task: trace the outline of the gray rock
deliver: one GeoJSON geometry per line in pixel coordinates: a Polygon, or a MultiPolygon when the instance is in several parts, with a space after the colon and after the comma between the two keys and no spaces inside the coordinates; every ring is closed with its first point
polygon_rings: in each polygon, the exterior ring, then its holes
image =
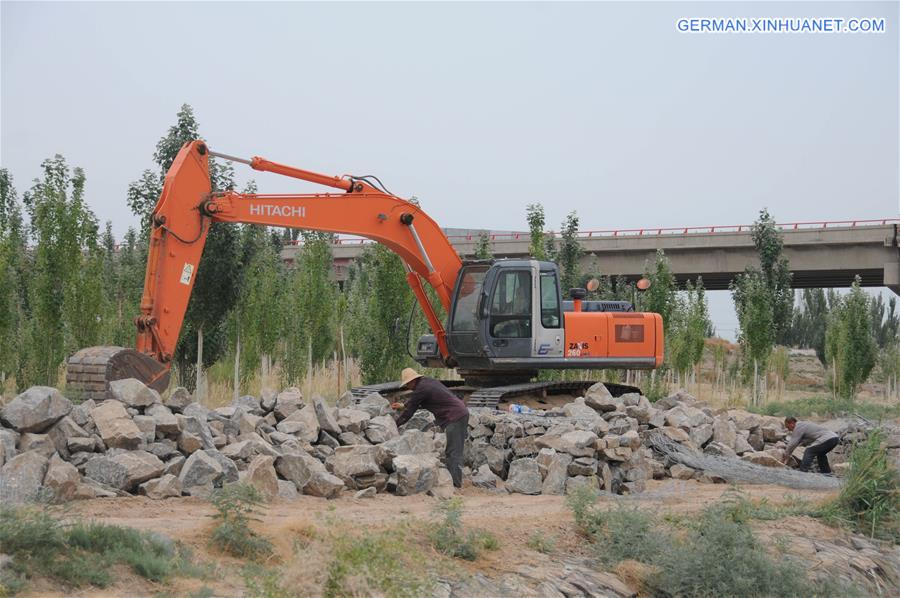
{"type": "Polygon", "coordinates": [[[320,430],[320,434],[319,436],[318,443],[323,446],[327,446],[333,449],[337,449],[341,444],[338,440],[324,430],[320,430]]]}
{"type": "Polygon", "coordinates": [[[720,442],[712,441],[704,448],[703,452],[709,455],[720,456],[732,458],[737,457],[736,452],[729,446],[720,442]]]}
{"type": "Polygon", "coordinates": [[[228,483],[239,481],[239,472],[234,462],[219,451],[214,449],[207,449],[203,451],[218,462],[223,471],[223,482],[228,483]]]}
{"type": "Polygon", "coordinates": [[[260,406],[264,412],[272,412],[276,406],[278,394],[272,388],[262,388],[260,395],[260,406]]]}
{"type": "Polygon", "coordinates": [[[277,479],[278,488],[278,492],[277,494],[278,498],[286,500],[296,500],[299,496],[299,492],[293,483],[287,480],[277,479]]]}
{"type": "Polygon", "coordinates": [[[401,433],[412,429],[416,429],[424,431],[433,427],[435,423],[434,416],[429,411],[420,409],[414,413],[412,417],[399,429],[401,433]]]}
{"type": "Polygon", "coordinates": [[[734,448],[736,454],[741,455],[745,453],[754,451],[755,450],[748,441],[747,436],[741,435],[743,434],[738,434],[735,439],[734,448]]]}
{"type": "Polygon", "coordinates": [[[319,423],[313,406],[307,405],[292,413],[276,425],[276,429],[280,432],[294,435],[301,440],[311,443],[316,442],[319,436],[319,423]]]}
{"type": "Polygon", "coordinates": [[[521,422],[510,418],[503,418],[495,424],[493,437],[491,437],[490,444],[495,447],[500,449],[504,449],[508,447],[512,438],[525,437],[524,428],[521,422]]]}
{"type": "Polygon", "coordinates": [[[69,454],[80,452],[93,452],[95,449],[95,440],[91,437],[75,437],[67,439],[67,450],[69,454]]]}
{"type": "Polygon", "coordinates": [[[235,408],[235,410],[241,409],[248,413],[251,413],[255,415],[264,415],[265,412],[262,408],[259,400],[251,395],[245,395],[239,397],[231,403],[231,407],[235,408]]]}
{"type": "Polygon", "coordinates": [[[339,447],[326,461],[326,466],[331,473],[338,477],[350,488],[356,488],[359,478],[371,476],[382,472],[379,462],[383,459],[384,452],[378,447],[371,445],[355,445],[351,446],[339,447]]]}
{"type": "Polygon", "coordinates": [[[69,415],[77,425],[83,427],[89,425],[91,412],[96,405],[95,401],[92,398],[77,405],[75,405],[69,415]]]}
{"type": "Polygon", "coordinates": [[[29,433],[24,433],[20,436],[18,452],[36,451],[40,451],[48,457],[56,451],[55,447],[47,434],[29,433]]]}
{"type": "Polygon", "coordinates": [[[14,457],[17,453],[17,449],[16,449],[19,437],[18,433],[12,430],[0,428],[0,466],[1,466],[14,457]]]}
{"type": "Polygon", "coordinates": [[[178,415],[177,418],[180,424],[182,431],[179,435],[177,441],[179,449],[184,453],[191,454],[199,450],[209,450],[215,447],[211,431],[208,424],[205,420],[196,416],[178,415]]]}
{"type": "Polygon", "coordinates": [[[414,429],[408,430],[401,435],[395,437],[383,443],[381,447],[387,454],[390,459],[400,455],[420,454],[437,452],[435,447],[432,433],[414,429]]]}
{"type": "Polygon", "coordinates": [[[682,464],[676,463],[669,468],[669,472],[672,478],[680,480],[688,480],[694,477],[695,473],[695,470],[682,464]]]}
{"type": "Polygon", "coordinates": [[[257,434],[248,435],[239,437],[245,439],[228,445],[221,449],[222,454],[231,459],[249,460],[258,455],[267,455],[275,457],[280,456],[279,452],[275,450],[257,434]]]}
{"type": "Polygon", "coordinates": [[[596,475],[597,471],[598,463],[596,459],[589,457],[577,457],[568,465],[567,472],[569,476],[587,476],[596,475]]]}
{"type": "Polygon", "coordinates": [[[0,470],[0,504],[6,505],[27,503],[36,500],[40,497],[43,482],[48,466],[48,457],[39,451],[26,451],[18,454],[7,461],[0,470]]]}
{"type": "Polygon", "coordinates": [[[725,417],[714,418],[713,425],[713,441],[727,446],[732,449],[735,448],[737,433],[735,425],[725,417]]]}
{"type": "Polygon", "coordinates": [[[338,423],[343,431],[347,432],[351,432],[355,434],[362,434],[370,418],[369,412],[359,409],[338,409],[338,423]]]}
{"type": "Polygon", "coordinates": [[[147,445],[145,450],[165,461],[180,454],[176,443],[165,438],[164,440],[147,445]]]}
{"type": "Polygon", "coordinates": [[[542,483],[541,493],[549,495],[563,495],[565,492],[565,487],[568,476],[567,469],[574,459],[571,455],[563,453],[555,453],[544,457],[547,471],[542,483]]]}
{"type": "Polygon", "coordinates": [[[275,404],[274,411],[276,418],[280,420],[288,417],[303,406],[303,396],[301,390],[295,387],[289,387],[278,394],[275,404]]]}
{"type": "Polygon", "coordinates": [[[506,488],[508,492],[535,495],[540,494],[542,489],[542,480],[536,459],[531,458],[514,459],[510,464],[509,469],[509,473],[506,482],[506,488]]]}
{"type": "Polygon", "coordinates": [[[148,444],[154,442],[156,435],[156,425],[155,420],[152,416],[146,415],[137,415],[132,418],[135,424],[141,432],[143,436],[144,443],[148,444]]]}
{"type": "Polygon", "coordinates": [[[210,417],[210,410],[198,403],[194,402],[184,407],[181,413],[187,417],[193,417],[204,423],[206,423],[210,417]]]}
{"type": "Polygon", "coordinates": [[[278,493],[278,481],[274,465],[274,457],[266,455],[258,455],[251,460],[248,467],[243,481],[256,488],[266,500],[272,500],[278,493]]]}
{"type": "Polygon", "coordinates": [[[325,471],[318,471],[313,473],[309,481],[304,487],[304,494],[331,499],[339,497],[344,488],[344,484],[341,479],[325,471]]]}
{"type": "Polygon", "coordinates": [[[500,449],[490,445],[484,447],[484,456],[487,464],[494,473],[502,478],[507,477],[508,468],[512,452],[510,449],[500,449]]]}
{"type": "Polygon", "coordinates": [[[712,423],[712,419],[701,410],[685,405],[680,404],[666,412],[666,424],[673,427],[679,427],[688,431],[699,426],[712,423]]]}
{"type": "Polygon", "coordinates": [[[379,444],[387,441],[399,435],[399,432],[395,420],[390,416],[378,416],[371,419],[366,427],[365,434],[370,441],[375,444],[379,444]]]}
{"type": "Polygon", "coordinates": [[[327,405],[322,397],[317,396],[313,398],[312,403],[319,423],[320,429],[324,430],[335,437],[339,435],[342,431],[333,409],[327,405]]]}
{"type": "Polygon", "coordinates": [[[390,403],[378,393],[370,393],[369,395],[359,400],[355,407],[356,408],[368,412],[371,418],[390,414],[391,412],[390,403]]]}
{"type": "Polygon", "coordinates": [[[178,424],[178,420],[168,407],[158,403],[150,406],[144,411],[146,415],[153,417],[156,425],[156,429],[158,433],[170,438],[176,438],[180,431],[178,424]]]}
{"type": "Polygon", "coordinates": [[[764,451],[747,453],[741,456],[742,460],[758,465],[762,465],[768,467],[783,468],[784,466],[780,459],[782,451],[776,449],[764,451]]]}
{"type": "Polygon", "coordinates": [[[590,406],[586,405],[586,400],[580,397],[563,406],[562,410],[566,417],[585,419],[591,421],[599,417],[597,411],[590,406]]]}
{"type": "Polygon", "coordinates": [[[438,469],[441,465],[434,455],[401,455],[394,458],[392,462],[394,471],[396,475],[396,494],[404,496],[426,492],[432,489],[438,481],[438,469]]]}
{"type": "Polygon", "coordinates": [[[16,431],[37,433],[45,431],[62,418],[70,413],[73,405],[56,388],[40,386],[33,386],[16,397],[0,409],[0,422],[16,431]]]}
{"type": "Polygon", "coordinates": [[[596,491],[600,491],[600,479],[596,476],[575,476],[567,479],[565,485],[565,492],[567,495],[572,493],[578,488],[586,486],[596,491]]]}
{"type": "Polygon", "coordinates": [[[533,456],[537,454],[539,450],[535,442],[535,436],[526,436],[521,438],[513,438],[510,443],[512,450],[516,457],[533,456]]]}
{"type": "Polygon", "coordinates": [[[64,458],[69,457],[68,439],[75,437],[90,437],[89,433],[75,422],[70,416],[65,416],[49,429],[47,433],[50,439],[57,451],[64,458]]]}
{"type": "Polygon", "coordinates": [[[497,489],[502,483],[502,479],[493,472],[487,464],[483,464],[471,478],[472,484],[477,487],[489,489],[497,489]]]}
{"type": "Polygon", "coordinates": [[[221,486],[224,476],[224,470],[217,460],[204,451],[200,450],[191,454],[183,465],[179,478],[184,493],[194,496],[208,497],[216,486],[221,486]]]}
{"type": "Polygon", "coordinates": [[[109,384],[109,392],[112,398],[121,402],[129,407],[136,408],[142,408],[147,407],[155,403],[160,403],[161,399],[159,393],[155,390],[148,387],[139,380],[131,378],[112,381],[109,384]]]}
{"type": "Polygon", "coordinates": [[[368,440],[362,435],[351,432],[343,432],[338,439],[341,445],[345,445],[370,444],[368,440]]]}
{"type": "Polygon", "coordinates": [[[65,461],[57,454],[53,454],[49,460],[47,470],[43,482],[43,486],[52,493],[57,502],[63,502],[68,501],[75,497],[78,487],[81,482],[81,477],[76,467],[65,461]]]}
{"type": "Polygon", "coordinates": [[[174,390],[169,398],[165,401],[165,405],[174,413],[183,413],[183,411],[187,406],[196,403],[188,390],[183,387],[179,387],[174,390]]]}
{"type": "Polygon", "coordinates": [[[438,467],[437,481],[427,492],[428,495],[442,500],[451,499],[455,494],[456,490],[453,484],[452,476],[448,470],[443,467],[438,467]]]}
{"type": "Polygon", "coordinates": [[[91,415],[100,436],[107,447],[112,448],[134,449],[138,447],[144,439],[140,430],[129,415],[120,401],[105,401],[92,410],[91,415]]]}
{"type": "Polygon", "coordinates": [[[564,452],[574,456],[592,456],[595,451],[594,444],[598,439],[597,435],[592,432],[580,430],[564,433],[561,437],[560,435],[557,446],[549,448],[556,448],[557,451],[564,452]]]}
{"type": "Polygon", "coordinates": [[[183,467],[184,463],[186,462],[186,458],[180,454],[167,460],[166,459],[164,473],[179,476],[183,467]]]}
{"type": "Polygon", "coordinates": [[[374,487],[369,487],[362,490],[360,490],[354,494],[354,499],[359,499],[374,498],[377,494],[377,489],[374,487]]]}
{"type": "Polygon", "coordinates": [[[181,497],[182,492],[182,488],[180,480],[177,476],[170,474],[166,474],[161,477],[147,481],[141,484],[138,489],[139,494],[144,495],[153,500],[161,500],[167,498],[181,497]]]}
{"type": "Polygon", "coordinates": [[[95,456],[88,461],[85,467],[85,475],[90,478],[106,486],[121,490],[127,486],[128,476],[128,472],[126,466],[111,457],[103,456],[95,456]]]}
{"type": "Polygon", "coordinates": [[[694,445],[701,447],[703,446],[712,439],[714,433],[713,426],[709,424],[704,424],[692,428],[689,430],[689,434],[694,445]]]}
{"type": "Polygon", "coordinates": [[[315,472],[325,472],[325,467],[320,461],[305,453],[301,452],[297,454],[286,454],[281,456],[276,459],[274,465],[277,472],[285,479],[293,483],[298,491],[302,491],[315,472]]]}

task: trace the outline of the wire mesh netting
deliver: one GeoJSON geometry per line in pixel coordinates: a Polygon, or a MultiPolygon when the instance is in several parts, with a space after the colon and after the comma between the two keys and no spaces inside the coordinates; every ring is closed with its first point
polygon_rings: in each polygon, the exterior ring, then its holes
{"type": "Polygon", "coordinates": [[[731,482],[742,482],[752,484],[773,484],[798,489],[828,490],[841,488],[841,480],[834,477],[790,469],[764,466],[744,461],[739,458],[702,454],[675,442],[660,432],[650,434],[647,443],[655,451],[664,457],[670,464],[679,463],[696,470],[705,472],[731,482]]]}

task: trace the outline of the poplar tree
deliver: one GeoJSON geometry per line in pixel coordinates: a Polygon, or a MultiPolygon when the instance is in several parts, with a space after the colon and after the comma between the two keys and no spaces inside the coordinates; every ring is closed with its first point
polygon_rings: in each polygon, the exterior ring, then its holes
{"type": "Polygon", "coordinates": [[[8,376],[14,375],[19,366],[19,362],[22,318],[25,306],[26,282],[24,275],[26,267],[25,236],[21,210],[12,178],[6,169],[0,169],[0,383],[4,382],[8,376]]]}
{"type": "Polygon", "coordinates": [[[478,239],[474,256],[474,258],[479,260],[490,259],[493,257],[490,235],[487,231],[481,231],[478,236],[478,239]]]}
{"type": "Polygon", "coordinates": [[[571,288],[575,288],[580,281],[579,268],[579,263],[582,253],[582,249],[577,237],[579,222],[577,214],[574,210],[566,218],[561,227],[560,238],[555,253],[555,260],[559,268],[561,287],[565,293],[571,288]]]}
{"type": "Polygon", "coordinates": [[[544,210],[543,206],[538,203],[533,204],[528,204],[526,210],[526,217],[529,228],[530,237],[529,255],[535,259],[543,261],[547,260],[546,237],[544,230],[546,224],[544,210]]]}
{"type": "Polygon", "coordinates": [[[861,287],[861,277],[856,276],[849,294],[842,298],[831,312],[826,333],[826,356],[834,369],[833,374],[837,384],[835,390],[837,395],[846,399],[853,399],[860,385],[865,382],[875,365],[877,349],[870,318],[870,300],[861,287]]]}

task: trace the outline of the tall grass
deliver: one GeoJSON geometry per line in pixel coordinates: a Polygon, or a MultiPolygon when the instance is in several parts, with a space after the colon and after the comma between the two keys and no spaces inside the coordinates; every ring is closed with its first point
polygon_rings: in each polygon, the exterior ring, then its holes
{"type": "Polygon", "coordinates": [[[853,449],[850,458],[850,467],[844,486],[836,499],[823,507],[821,514],[825,520],[845,526],[867,535],[896,542],[900,541],[900,475],[888,459],[883,431],[877,430],[870,433],[866,441],[859,444],[853,449]]]}
{"type": "Polygon", "coordinates": [[[759,414],[781,417],[793,416],[798,418],[814,416],[821,417],[837,417],[847,415],[857,414],[869,419],[878,421],[896,417],[900,417],[900,404],[884,404],[861,400],[853,401],[842,399],[836,399],[826,396],[816,396],[783,402],[774,401],[760,406],[748,406],[748,410],[759,414]]]}

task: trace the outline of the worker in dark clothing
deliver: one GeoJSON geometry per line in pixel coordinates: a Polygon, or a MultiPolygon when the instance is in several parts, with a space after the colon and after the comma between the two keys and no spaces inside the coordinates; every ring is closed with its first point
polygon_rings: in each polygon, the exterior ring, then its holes
{"type": "Polygon", "coordinates": [[[839,442],[838,436],[833,432],[823,427],[807,421],[799,421],[792,416],[785,419],[784,424],[791,434],[784,456],[783,462],[787,464],[796,446],[806,446],[799,469],[803,471],[809,471],[813,459],[817,458],[819,466],[819,473],[830,474],[831,470],[827,457],[827,453],[834,449],[839,442]]]}
{"type": "Polygon", "coordinates": [[[413,391],[404,405],[395,402],[392,406],[396,409],[405,408],[396,419],[397,426],[404,425],[418,409],[426,409],[434,415],[436,424],[446,433],[446,447],[447,467],[450,473],[455,487],[459,489],[462,485],[462,473],[463,451],[468,432],[468,424],[469,412],[464,402],[452,393],[440,381],[421,375],[411,368],[405,368],[401,374],[402,387],[413,391]]]}

